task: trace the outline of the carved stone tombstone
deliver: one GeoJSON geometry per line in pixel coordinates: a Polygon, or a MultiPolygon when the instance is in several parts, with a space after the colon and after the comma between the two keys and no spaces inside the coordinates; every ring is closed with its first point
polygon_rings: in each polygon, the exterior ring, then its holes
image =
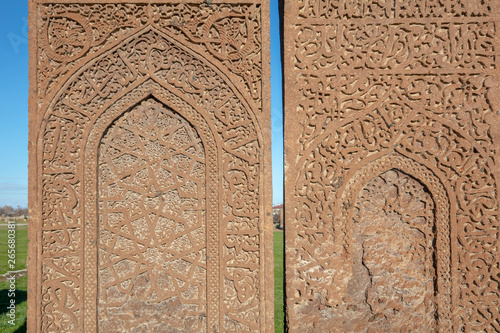
{"type": "Polygon", "coordinates": [[[461,0],[423,1],[300,0],[284,2],[285,135],[286,301],[289,332],[500,332],[499,166],[498,153],[500,146],[500,64],[499,51],[500,5],[499,1],[461,0]]]}
{"type": "Polygon", "coordinates": [[[30,29],[30,223],[28,332],[273,332],[273,289],[270,134],[269,45],[268,2],[264,0],[220,1],[203,1],[30,0],[30,29]]]}

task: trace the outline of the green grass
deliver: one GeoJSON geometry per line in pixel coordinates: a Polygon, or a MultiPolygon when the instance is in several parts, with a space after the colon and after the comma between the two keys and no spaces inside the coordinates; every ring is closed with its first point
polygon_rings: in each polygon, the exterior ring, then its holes
{"type": "Polygon", "coordinates": [[[4,274],[9,271],[20,270],[26,268],[27,250],[28,243],[27,226],[16,226],[16,232],[15,237],[16,242],[15,245],[16,255],[15,266],[13,269],[8,266],[9,262],[8,253],[8,229],[7,225],[2,225],[0,228],[0,274],[4,274]]]}
{"type": "MultiPolygon", "coordinates": [[[[27,275],[16,280],[16,286],[15,297],[11,297],[16,300],[16,313],[14,325],[12,325],[8,322],[10,319],[7,315],[7,307],[11,298],[8,294],[10,285],[9,281],[0,281],[0,333],[15,333],[26,332],[27,304],[27,275]]],[[[14,269],[8,267],[8,229],[6,225],[0,227],[0,274],[6,274],[8,271],[19,270],[26,268],[28,238],[27,233],[27,226],[16,226],[16,259],[14,269]]]]}
{"type": "MultiPolygon", "coordinates": [[[[27,276],[17,279],[16,282],[16,316],[15,325],[8,324],[9,317],[7,317],[6,308],[10,299],[8,296],[9,283],[5,281],[0,282],[0,333],[15,333],[26,332],[27,290],[27,276]]],[[[274,232],[274,267],[275,299],[274,303],[275,307],[275,332],[278,333],[284,332],[284,305],[283,301],[284,289],[284,281],[283,270],[284,266],[283,257],[283,252],[284,232],[274,232]]],[[[27,226],[18,226],[16,229],[16,265],[14,271],[26,268],[27,248],[28,239],[27,236],[27,226]]],[[[9,271],[8,267],[7,246],[7,227],[0,225],[0,275],[9,271]]]]}
{"type": "Polygon", "coordinates": [[[283,301],[284,293],[284,277],[283,273],[284,267],[283,255],[284,245],[284,233],[280,231],[274,231],[274,276],[275,298],[274,302],[275,310],[275,332],[278,333],[284,332],[284,299],[283,301]]]}
{"type": "Polygon", "coordinates": [[[5,281],[0,281],[0,333],[17,333],[26,332],[27,304],[26,300],[27,298],[27,275],[16,280],[16,286],[15,297],[12,298],[16,300],[16,312],[14,325],[8,322],[11,318],[7,317],[7,307],[11,299],[8,295],[9,286],[9,282],[5,281]]]}

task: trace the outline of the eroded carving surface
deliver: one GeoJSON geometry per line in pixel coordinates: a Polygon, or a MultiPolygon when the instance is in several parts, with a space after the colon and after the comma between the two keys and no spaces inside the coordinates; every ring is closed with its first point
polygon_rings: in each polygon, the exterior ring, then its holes
{"type": "Polygon", "coordinates": [[[443,331],[499,331],[499,267],[498,176],[499,118],[496,105],[499,83],[496,51],[498,4],[494,1],[304,1],[287,3],[285,25],[291,27],[285,35],[286,118],[285,139],[287,143],[286,162],[287,267],[288,309],[291,329],[301,331],[321,331],[335,325],[326,314],[330,307],[348,306],[343,299],[347,286],[342,275],[354,257],[353,214],[357,194],[371,179],[388,170],[375,165],[403,171],[428,187],[435,204],[436,242],[433,248],[439,289],[435,300],[437,310],[436,327],[443,331]]]}
{"type": "Polygon", "coordinates": [[[348,310],[341,312],[343,317],[340,322],[347,322],[345,328],[361,332],[367,329],[385,331],[409,331],[417,327],[420,332],[434,332],[436,328],[435,318],[437,314],[434,296],[437,292],[435,284],[437,280],[434,265],[434,245],[435,237],[434,204],[430,195],[424,187],[414,179],[396,170],[390,170],[372,180],[361,191],[354,206],[353,255],[352,276],[347,288],[348,310]]]}
{"type": "Polygon", "coordinates": [[[154,330],[178,330],[203,331],[206,326],[206,275],[205,156],[200,137],[186,120],[176,115],[154,100],[147,100],[125,115],[108,130],[101,143],[99,154],[99,210],[100,214],[99,229],[99,327],[100,331],[145,329],[154,330]],[[167,315],[168,321],[162,320],[167,315]]]}

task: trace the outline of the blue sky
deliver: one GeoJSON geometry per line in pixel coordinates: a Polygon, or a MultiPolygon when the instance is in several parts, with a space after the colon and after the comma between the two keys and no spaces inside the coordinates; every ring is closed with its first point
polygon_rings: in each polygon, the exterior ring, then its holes
{"type": "MultiPolygon", "coordinates": [[[[1,80],[0,99],[1,103],[0,112],[0,206],[6,205],[27,207],[28,155],[28,91],[29,87],[28,74],[28,50],[27,1],[19,1],[15,0],[8,3],[0,13],[0,76],[1,80]]],[[[273,203],[281,203],[283,199],[283,142],[281,82],[281,65],[279,43],[279,27],[278,0],[271,0],[271,75],[272,97],[271,115],[272,125],[273,190],[273,203]]]]}
{"type": "Polygon", "coordinates": [[[0,76],[1,80],[0,99],[1,103],[0,110],[0,206],[6,205],[27,207],[27,177],[28,153],[27,149],[28,137],[28,71],[27,2],[15,1],[4,7],[0,15],[0,76]]]}

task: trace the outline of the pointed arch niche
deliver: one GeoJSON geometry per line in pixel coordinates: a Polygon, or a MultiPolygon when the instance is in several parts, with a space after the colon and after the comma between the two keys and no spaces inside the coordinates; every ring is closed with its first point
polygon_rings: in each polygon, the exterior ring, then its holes
{"type": "Polygon", "coordinates": [[[397,153],[391,153],[370,163],[362,168],[347,182],[341,198],[343,208],[335,225],[342,230],[343,239],[339,240],[344,246],[348,255],[345,266],[346,276],[344,288],[346,303],[357,304],[354,313],[339,312],[340,319],[348,325],[358,325],[361,330],[368,327],[383,330],[405,330],[416,324],[423,331],[448,331],[452,328],[450,308],[452,298],[449,199],[445,187],[433,173],[423,165],[397,153]]]}
{"type": "Polygon", "coordinates": [[[207,329],[207,325],[217,325],[220,294],[217,287],[219,278],[219,246],[217,237],[207,235],[217,235],[219,231],[217,208],[219,204],[217,175],[219,162],[217,144],[205,119],[189,104],[181,101],[171,92],[151,79],[118,100],[97,119],[89,135],[85,161],[87,167],[85,190],[90,209],[86,210],[85,215],[85,304],[91,304],[97,300],[97,306],[85,307],[86,329],[106,331],[125,317],[129,319],[123,329],[137,328],[142,324],[164,327],[178,323],[179,328],[188,326],[194,331],[207,329]],[[127,153],[117,152],[111,141],[120,141],[127,153]],[[187,168],[199,174],[190,181],[186,177],[187,168]],[[185,273],[192,281],[184,281],[179,278],[185,273]],[[147,305],[149,318],[140,313],[147,305]],[[114,213],[127,211],[128,217],[114,213]],[[110,158],[113,153],[117,157],[114,163],[110,158]],[[141,166],[147,166],[148,175],[140,175],[147,170],[141,166]],[[120,228],[113,227],[113,223],[120,224],[120,228]],[[98,289],[92,286],[98,281],[98,289]],[[132,178],[125,178],[128,172],[132,178]],[[169,106],[175,103],[176,109],[169,106]],[[148,178],[152,183],[146,185],[148,178]],[[145,124],[154,120],[154,124],[145,124]]]}
{"type": "Polygon", "coordinates": [[[35,280],[42,293],[36,295],[42,305],[34,321],[45,331],[56,330],[94,332],[117,328],[116,322],[124,322],[119,330],[170,326],[193,331],[268,331],[272,322],[265,309],[272,306],[272,284],[265,279],[272,265],[272,231],[266,231],[268,210],[266,180],[270,175],[265,165],[270,162],[269,145],[263,145],[270,137],[261,127],[268,117],[258,113],[228,77],[229,73],[164,31],[151,26],[146,26],[93,58],[70,76],[48,106],[37,139],[41,173],[47,187],[40,187],[42,232],[39,252],[41,269],[35,280]],[[149,318],[142,315],[146,306],[149,318]],[[54,183],[60,190],[53,192],[54,183]]]}
{"type": "MultiPolygon", "coordinates": [[[[217,161],[217,155],[213,149],[206,151],[205,147],[215,145],[213,135],[204,132],[202,140],[196,129],[205,126],[199,123],[200,119],[192,119],[193,125],[183,117],[151,95],[123,113],[116,109],[109,110],[113,116],[97,122],[89,142],[99,142],[99,148],[89,147],[88,151],[97,151],[97,224],[97,228],[88,229],[89,239],[97,239],[97,268],[89,267],[86,272],[97,272],[98,289],[96,294],[90,290],[85,296],[97,298],[97,324],[99,332],[114,329],[124,331],[145,325],[150,329],[155,327],[201,331],[206,329],[207,303],[218,304],[217,295],[211,294],[211,300],[207,301],[207,278],[219,269],[207,263],[207,256],[218,257],[217,243],[206,244],[206,215],[214,216],[213,205],[206,205],[206,185],[212,193],[218,186],[206,175],[216,171],[213,162],[206,166],[208,160],[217,161]],[[93,138],[104,128],[105,132],[100,141],[93,138]],[[113,119],[117,112],[120,117],[107,124],[108,119],[113,119]]],[[[86,261],[88,266],[95,262],[92,253],[86,261]]],[[[217,220],[212,220],[209,227],[218,229],[217,220]]],[[[87,309],[88,316],[95,317],[93,309],[87,309]]],[[[88,281],[96,280],[96,276],[86,276],[88,281]]],[[[96,160],[89,157],[89,162],[93,164],[96,160]]],[[[88,216],[88,220],[93,220],[94,216],[88,216]]]]}

